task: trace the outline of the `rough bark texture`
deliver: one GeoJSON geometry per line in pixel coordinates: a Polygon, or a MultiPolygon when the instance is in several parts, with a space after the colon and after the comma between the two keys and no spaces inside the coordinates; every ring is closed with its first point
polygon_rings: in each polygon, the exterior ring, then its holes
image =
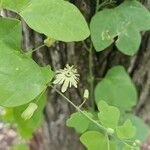
{"type": "MultiPolygon", "coordinates": [[[[135,113],[144,119],[148,123],[150,124],[150,100],[149,102],[150,94],[150,32],[145,32],[147,33],[142,33],[143,37],[142,39],[142,43],[137,54],[132,57],[126,56],[119,52],[114,45],[112,45],[104,51],[100,53],[93,53],[93,60],[94,64],[93,69],[95,77],[95,85],[99,78],[103,77],[109,68],[115,65],[124,65],[127,69],[137,87],[139,94],[139,101],[137,106],[135,109],[135,113]]],[[[48,101],[47,105],[45,109],[45,121],[43,126],[43,130],[41,130],[36,134],[34,140],[35,144],[32,145],[32,149],[39,150],[84,150],[83,146],[79,143],[79,138],[75,131],[66,127],[65,122],[66,120],[74,110],[70,105],[63,100],[63,98],[56,94],[53,90],[49,89],[48,97],[48,101]]],[[[80,81],[78,89],[71,88],[66,94],[74,103],[79,104],[81,103],[82,96],[83,90],[89,86],[87,81],[88,75],[88,53],[84,46],[81,42],[77,43],[66,43],[58,42],[50,48],[42,48],[37,52],[33,54],[33,58],[42,66],[50,64],[54,70],[64,67],[67,63],[77,66],[78,70],[80,74],[80,81]]],[[[27,50],[42,44],[45,37],[44,37],[33,31],[23,22],[23,36],[24,34],[23,43],[23,49],[27,50]]],[[[71,0],[79,8],[86,18],[89,21],[94,12],[95,7],[95,3],[91,0],[71,0]]],[[[150,0],[142,2],[146,5],[146,7],[150,8],[150,0]]],[[[86,41],[89,43],[89,40],[86,41]]]]}

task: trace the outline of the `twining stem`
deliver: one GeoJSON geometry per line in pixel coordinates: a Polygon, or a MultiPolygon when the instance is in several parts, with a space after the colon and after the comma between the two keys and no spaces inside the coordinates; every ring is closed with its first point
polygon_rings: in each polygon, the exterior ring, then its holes
{"type": "Polygon", "coordinates": [[[37,103],[46,91],[47,89],[46,87],[40,94],[36,100],[35,102],[37,103]]]}
{"type": "Polygon", "coordinates": [[[108,134],[106,132],[106,136],[107,146],[107,150],[110,150],[110,143],[108,134]]]}
{"type": "Polygon", "coordinates": [[[89,79],[90,85],[90,92],[91,94],[90,95],[91,105],[93,109],[95,109],[94,96],[93,97],[94,91],[94,81],[93,66],[94,66],[93,61],[93,47],[92,42],[89,49],[89,77],[90,81],[89,79]]]}
{"type": "Polygon", "coordinates": [[[53,86],[52,85],[48,85],[52,88],[60,95],[70,104],[79,112],[89,119],[89,120],[99,127],[102,131],[106,132],[108,130],[106,128],[101,125],[96,121],[94,120],[83,111],[70,100],[62,93],[53,86]]]}
{"type": "Polygon", "coordinates": [[[99,4],[100,0],[96,0],[96,6],[95,13],[97,13],[99,9],[99,4]]]}
{"type": "Polygon", "coordinates": [[[94,95],[94,79],[93,66],[94,66],[93,61],[93,44],[91,43],[89,48],[86,43],[83,41],[83,44],[85,48],[89,53],[89,60],[88,58],[89,62],[89,68],[88,66],[89,70],[89,81],[88,79],[90,86],[90,99],[92,108],[95,109],[94,97],[93,93],[94,95]]]}
{"type": "Polygon", "coordinates": [[[82,108],[83,105],[85,104],[86,100],[85,98],[84,101],[77,107],[82,108]]]}
{"type": "MultiPolygon", "coordinates": [[[[93,119],[83,111],[79,108],[81,107],[76,106],[73,102],[62,93],[53,86],[51,85],[47,85],[53,89],[61,96],[70,104],[79,112],[85,116],[86,117],[98,127],[99,127],[99,129],[103,131],[106,135],[107,142],[107,146],[108,150],[110,150],[110,147],[109,136],[107,132],[107,128],[106,128],[93,119]]],[[[123,143],[125,144],[123,145],[126,145],[134,149],[134,147],[133,147],[127,143],[119,139],[114,135],[109,135],[114,138],[115,138],[123,143]]]]}
{"type": "Polygon", "coordinates": [[[40,49],[41,48],[47,46],[44,44],[42,45],[41,45],[31,51],[30,51],[26,53],[30,54],[40,49]]]}

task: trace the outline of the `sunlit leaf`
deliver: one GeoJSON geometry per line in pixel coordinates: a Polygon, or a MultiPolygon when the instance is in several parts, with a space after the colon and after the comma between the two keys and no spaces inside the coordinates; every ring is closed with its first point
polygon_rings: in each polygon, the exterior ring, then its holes
{"type": "Polygon", "coordinates": [[[119,120],[120,116],[120,112],[119,109],[113,106],[109,106],[105,101],[100,101],[98,104],[98,108],[100,112],[98,113],[98,117],[102,125],[106,127],[106,128],[110,128],[115,129],[117,127],[119,120]],[[112,116],[113,113],[113,118],[112,116]]]}
{"type": "Polygon", "coordinates": [[[133,138],[136,132],[136,128],[137,127],[133,126],[132,122],[128,119],[129,120],[126,120],[124,124],[122,126],[118,126],[116,129],[117,135],[120,139],[129,139],[133,138]]]}

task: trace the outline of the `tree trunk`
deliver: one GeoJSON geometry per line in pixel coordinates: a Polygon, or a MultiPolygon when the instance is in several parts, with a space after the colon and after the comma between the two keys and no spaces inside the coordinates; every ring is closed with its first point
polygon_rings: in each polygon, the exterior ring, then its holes
{"type": "MultiPolygon", "coordinates": [[[[142,43],[139,50],[137,54],[132,57],[126,56],[118,51],[114,45],[112,45],[104,51],[99,53],[93,52],[93,64],[94,62],[93,70],[95,77],[95,86],[98,81],[98,79],[104,76],[109,68],[116,65],[122,65],[126,67],[132,78],[137,87],[139,95],[139,101],[135,109],[135,113],[141,117],[145,121],[150,124],[150,108],[150,100],[149,102],[150,94],[150,44],[150,32],[145,32],[147,33],[142,33],[142,43]]],[[[83,146],[79,143],[79,137],[73,129],[66,127],[65,122],[71,113],[75,111],[63,98],[58,95],[51,89],[49,89],[48,96],[48,101],[47,105],[45,109],[45,121],[43,125],[43,130],[38,132],[39,134],[35,135],[34,141],[38,141],[37,142],[32,149],[39,150],[84,150],[83,146]]],[[[66,96],[70,98],[77,105],[81,104],[82,99],[82,95],[85,88],[90,88],[88,81],[87,83],[89,71],[88,68],[89,63],[88,54],[84,46],[81,42],[75,43],[74,42],[70,43],[56,42],[57,43],[50,48],[42,48],[37,52],[33,54],[33,58],[42,66],[50,64],[54,70],[64,67],[66,63],[77,66],[80,77],[80,82],[77,89],[73,88],[69,89],[66,93],[66,96]]],[[[42,44],[45,38],[39,34],[32,31],[23,21],[23,36],[24,34],[23,43],[23,49],[27,50],[42,44]]],[[[89,21],[94,12],[95,7],[95,3],[91,0],[72,0],[73,3],[79,8],[86,18],[88,22],[89,21]]],[[[143,3],[150,9],[150,1],[148,0],[143,3]]],[[[88,38],[87,43],[90,42],[88,38]]]]}

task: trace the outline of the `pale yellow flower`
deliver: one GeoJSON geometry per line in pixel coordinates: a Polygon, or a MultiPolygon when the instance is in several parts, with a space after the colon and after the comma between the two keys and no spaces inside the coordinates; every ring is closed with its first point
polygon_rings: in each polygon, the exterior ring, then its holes
{"type": "Polygon", "coordinates": [[[53,83],[55,84],[59,84],[62,85],[61,90],[63,93],[67,90],[67,88],[72,86],[72,85],[76,88],[77,88],[77,84],[79,80],[79,75],[76,68],[72,65],[73,66],[69,66],[68,63],[64,69],[59,69],[61,70],[56,71],[56,74],[55,79],[53,83]]]}

